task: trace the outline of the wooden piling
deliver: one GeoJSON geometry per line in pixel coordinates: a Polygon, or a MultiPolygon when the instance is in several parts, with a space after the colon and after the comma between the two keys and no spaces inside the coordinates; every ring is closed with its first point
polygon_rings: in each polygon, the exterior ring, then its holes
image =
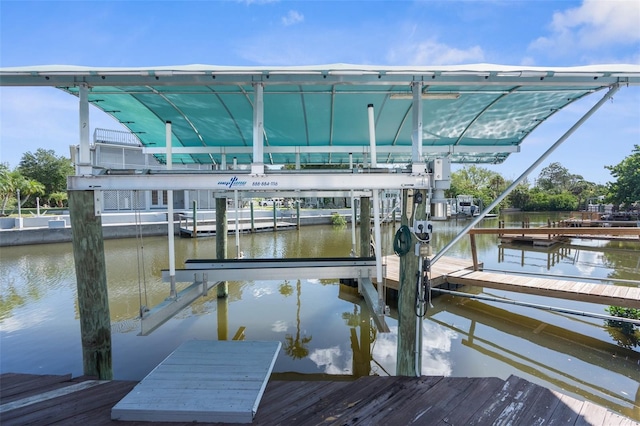
{"type": "Polygon", "coordinates": [[[473,270],[475,271],[479,270],[479,264],[478,260],[477,251],[476,241],[475,234],[471,233],[469,234],[470,238],[470,242],[471,250],[473,265],[473,270]]]}
{"type": "Polygon", "coordinates": [[[254,210],[254,206],[253,199],[250,203],[250,223],[251,233],[255,233],[256,231],[255,225],[254,210]]]}
{"type": "MultiPolygon", "coordinates": [[[[398,334],[396,376],[413,376],[420,375],[420,370],[416,371],[416,357],[418,357],[418,369],[421,368],[420,342],[416,339],[417,326],[422,323],[416,320],[416,289],[419,272],[419,263],[420,259],[415,253],[414,249],[417,242],[416,238],[412,233],[411,238],[411,250],[405,255],[400,258],[399,276],[400,282],[398,296],[398,334]]],[[[402,193],[403,198],[401,224],[411,227],[413,220],[426,220],[426,211],[424,204],[428,200],[424,191],[413,190],[413,198],[408,197],[408,190],[404,189],[402,193]],[[414,209],[414,202],[416,195],[421,191],[424,202],[414,209]],[[408,208],[413,213],[410,223],[405,212],[408,208]]]]}
{"type": "Polygon", "coordinates": [[[360,257],[367,257],[371,255],[371,201],[369,197],[361,197],[360,200],[360,257]]]}
{"type": "Polygon", "coordinates": [[[273,230],[276,231],[277,229],[277,211],[276,202],[277,201],[273,200],[273,230]]]}
{"type": "Polygon", "coordinates": [[[74,258],[77,286],[79,315],[81,332],[83,363],[83,374],[89,376],[96,376],[101,380],[113,380],[111,338],[111,327],[106,275],[106,266],[104,252],[101,217],[95,215],[95,200],[93,191],[69,191],[68,196],[74,258]]]}
{"type": "MultiPolygon", "coordinates": [[[[227,198],[216,198],[216,259],[227,259],[228,241],[227,204],[227,198]]],[[[217,298],[228,297],[228,284],[226,281],[221,283],[217,286],[217,298]]]]}

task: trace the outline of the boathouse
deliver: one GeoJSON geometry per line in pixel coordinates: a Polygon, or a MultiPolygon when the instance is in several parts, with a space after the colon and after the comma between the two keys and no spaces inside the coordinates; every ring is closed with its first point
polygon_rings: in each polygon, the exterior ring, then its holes
{"type": "MultiPolygon", "coordinates": [[[[366,236],[355,251],[356,259],[337,268],[346,278],[357,278],[375,316],[384,323],[384,300],[372,281],[382,282],[382,263],[379,246],[371,260],[369,230],[372,217],[374,246],[380,242],[380,193],[385,190],[402,191],[402,234],[398,235],[399,269],[399,323],[397,375],[419,375],[421,338],[414,307],[416,288],[428,291],[421,283],[431,267],[490,210],[620,89],[640,83],[639,65],[599,65],[565,68],[490,65],[386,67],[362,65],[332,64],[315,66],[279,67],[246,67],[195,65],[142,68],[99,68],[75,66],[37,66],[0,69],[0,86],[44,86],[60,89],[79,99],[79,142],[75,161],[77,173],[68,180],[83,343],[84,373],[109,379],[111,375],[110,323],[100,217],[106,194],[140,190],[163,195],[154,201],[168,208],[169,270],[166,275],[173,286],[178,275],[172,251],[174,194],[188,194],[190,190],[214,195],[218,223],[226,222],[227,200],[243,198],[270,198],[312,196],[343,197],[358,200],[361,212],[361,234],[366,236]],[[453,163],[498,164],[519,151],[522,143],[543,122],[560,110],[584,97],[594,97],[593,106],[517,178],[512,185],[439,252],[428,256],[433,221],[447,207],[443,192],[450,186],[450,168],[453,163]],[[146,159],[135,164],[108,162],[99,167],[92,159],[89,113],[91,104],[119,121],[141,144],[135,151],[146,159]]],[[[195,284],[206,292],[219,270],[209,265],[195,284]]],[[[289,274],[319,273],[313,259],[304,264],[288,265],[289,274]]],[[[264,265],[233,272],[245,278],[264,275],[264,265]]],[[[226,237],[218,236],[218,259],[224,259],[226,237]]],[[[217,290],[224,296],[223,284],[217,290]]]]}

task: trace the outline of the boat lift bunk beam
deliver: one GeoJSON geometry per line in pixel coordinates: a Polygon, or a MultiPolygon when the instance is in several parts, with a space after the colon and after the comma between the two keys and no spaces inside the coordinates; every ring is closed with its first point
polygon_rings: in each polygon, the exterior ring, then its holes
{"type": "MultiPolygon", "coordinates": [[[[376,257],[347,257],[343,258],[257,259],[190,259],[185,262],[185,269],[175,270],[175,281],[180,282],[192,282],[190,286],[181,292],[175,300],[168,299],[142,318],[142,334],[145,335],[154,330],[180,310],[187,306],[220,282],[229,281],[276,280],[293,279],[329,279],[333,278],[358,279],[360,283],[359,287],[371,311],[375,323],[380,332],[389,332],[389,328],[385,322],[383,308],[379,302],[378,292],[370,279],[376,275],[376,257]]],[[[162,270],[163,281],[169,282],[171,277],[168,270],[162,270]]]]}

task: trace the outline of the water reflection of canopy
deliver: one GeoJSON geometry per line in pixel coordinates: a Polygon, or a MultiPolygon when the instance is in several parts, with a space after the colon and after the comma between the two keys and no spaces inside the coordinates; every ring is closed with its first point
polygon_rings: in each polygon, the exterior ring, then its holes
{"type": "MultiPolygon", "coordinates": [[[[362,162],[370,147],[367,105],[374,104],[375,113],[377,164],[407,163],[412,160],[412,83],[419,82],[422,95],[422,142],[424,160],[449,156],[454,163],[501,163],[511,152],[517,152],[524,138],[546,119],[569,104],[589,94],[615,85],[640,84],[640,67],[632,65],[600,65],[566,68],[550,68],[483,65],[423,67],[387,67],[334,64],[330,65],[286,67],[239,67],[199,65],[144,68],[95,68],[71,66],[48,66],[0,69],[0,84],[4,86],[53,86],[78,96],[80,83],[89,85],[89,102],[113,117],[137,136],[145,147],[160,148],[165,146],[165,121],[172,121],[173,163],[220,163],[222,154],[236,158],[238,163],[293,164],[297,154],[303,165],[347,164],[351,153],[355,162],[362,162]],[[255,83],[262,83],[264,90],[264,159],[252,159],[255,83]],[[179,150],[182,146],[190,148],[189,152],[179,150]]],[[[159,149],[156,154],[160,162],[165,160],[159,149]]]]}

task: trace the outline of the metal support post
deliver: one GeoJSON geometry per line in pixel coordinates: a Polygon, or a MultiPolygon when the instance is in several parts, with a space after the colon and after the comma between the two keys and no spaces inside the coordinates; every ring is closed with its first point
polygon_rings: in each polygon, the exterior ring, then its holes
{"type": "Polygon", "coordinates": [[[79,153],[79,160],[76,171],[78,175],[88,175],[92,174],[91,158],[90,151],[90,130],[89,115],[88,86],[85,82],[79,85],[79,131],[80,136],[79,153]]]}
{"type": "Polygon", "coordinates": [[[263,161],[264,155],[264,136],[264,109],[263,92],[264,88],[262,83],[253,83],[254,93],[253,116],[253,156],[250,173],[260,175],[264,174],[264,165],[263,161]]]}
{"type": "MultiPolygon", "coordinates": [[[[167,190],[167,211],[168,233],[169,266],[170,272],[170,298],[176,298],[177,294],[175,276],[175,240],[174,219],[173,190],[167,190]]],[[[166,166],[167,170],[172,170],[172,123],[167,120],[165,129],[166,157],[166,166]]]]}
{"type": "Polygon", "coordinates": [[[370,141],[371,161],[371,168],[377,168],[376,140],[375,133],[374,104],[369,104],[367,108],[368,110],[369,134],[370,141]]]}

